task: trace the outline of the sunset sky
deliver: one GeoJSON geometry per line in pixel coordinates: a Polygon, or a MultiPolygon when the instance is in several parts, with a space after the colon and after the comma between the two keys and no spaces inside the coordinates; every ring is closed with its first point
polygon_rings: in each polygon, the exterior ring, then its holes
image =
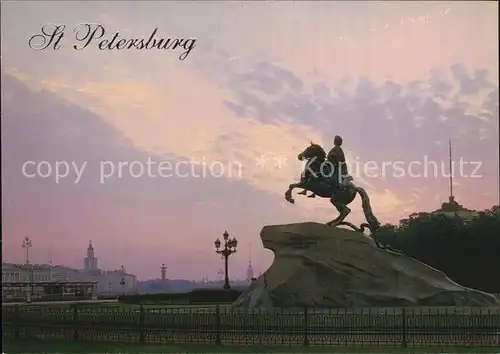
{"type": "MultiPolygon", "coordinates": [[[[263,225],[310,221],[327,222],[338,215],[327,199],[297,197],[295,206],[283,200],[286,188],[298,180],[302,166],[296,157],[312,140],[329,150],[337,133],[342,136],[354,183],[368,190],[374,212],[381,222],[394,223],[413,212],[436,210],[448,196],[448,177],[440,172],[423,176],[423,166],[414,164],[413,176],[394,174],[395,161],[407,171],[411,161],[431,162],[448,167],[448,139],[452,139],[454,161],[472,162],[455,172],[454,193],[459,203],[474,209],[485,209],[499,203],[498,178],[498,2],[145,2],[25,2],[2,2],[2,216],[4,261],[23,262],[22,238],[27,235],[33,239],[32,262],[47,263],[50,254],[54,263],[82,267],[87,245],[91,239],[101,268],[116,269],[122,265],[141,279],[159,277],[161,263],[168,265],[168,278],[214,278],[223,261],[214,252],[213,241],[226,230],[238,239],[240,253],[231,258],[230,276],[244,278],[251,245],[254,270],[264,272],[272,261],[272,252],[263,249],[259,235],[263,225]],[[158,27],[157,37],[196,38],[196,45],[185,60],[179,60],[180,50],[98,50],[97,40],[82,50],[74,50],[76,26],[83,22],[102,24],[109,40],[117,30],[123,39],[147,38],[158,27]],[[182,176],[131,176],[126,165],[121,174],[100,180],[101,164],[118,166],[119,161],[146,163],[148,159],[180,165],[182,176]],[[26,161],[65,161],[85,168],[77,184],[74,169],[57,183],[54,176],[26,178],[21,169],[26,161]],[[28,40],[48,24],[66,24],[61,49],[31,50],[28,40]],[[224,167],[224,176],[184,176],[192,159],[209,165],[217,161],[224,167]]],[[[358,223],[363,219],[359,196],[352,204],[351,221],[358,223]]]]}

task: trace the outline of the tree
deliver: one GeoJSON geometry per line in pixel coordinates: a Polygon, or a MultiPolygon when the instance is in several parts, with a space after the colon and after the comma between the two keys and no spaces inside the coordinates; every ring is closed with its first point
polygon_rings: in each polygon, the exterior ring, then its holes
{"type": "Polygon", "coordinates": [[[380,240],[394,248],[447,274],[451,279],[464,286],[492,293],[500,293],[500,283],[498,275],[500,268],[500,205],[481,212],[468,223],[458,216],[452,217],[438,213],[415,213],[400,221],[398,226],[387,224],[380,228],[380,240]]]}

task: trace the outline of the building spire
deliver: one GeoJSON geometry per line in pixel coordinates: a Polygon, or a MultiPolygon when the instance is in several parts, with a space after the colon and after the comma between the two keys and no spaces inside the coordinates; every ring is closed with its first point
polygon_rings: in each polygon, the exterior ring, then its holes
{"type": "Polygon", "coordinates": [[[247,271],[247,281],[251,281],[254,276],[254,273],[251,261],[251,242],[249,245],[249,261],[247,271]]]}
{"type": "Polygon", "coordinates": [[[86,257],[84,259],[84,269],[87,270],[97,270],[97,259],[95,256],[94,249],[92,243],[90,239],[89,244],[89,245],[87,249],[86,257]]]}
{"type": "Polygon", "coordinates": [[[49,252],[49,277],[52,282],[53,279],[53,267],[51,251],[51,247],[50,245],[49,252]]]}

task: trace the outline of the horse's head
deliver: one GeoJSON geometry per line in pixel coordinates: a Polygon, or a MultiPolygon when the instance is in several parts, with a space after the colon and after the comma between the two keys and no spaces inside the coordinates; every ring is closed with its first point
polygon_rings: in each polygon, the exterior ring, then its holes
{"type": "Polygon", "coordinates": [[[319,145],[312,142],[311,142],[309,146],[302,152],[298,155],[298,159],[302,161],[303,160],[308,160],[312,158],[316,158],[318,160],[322,161],[326,158],[326,154],[323,148],[319,145]]]}

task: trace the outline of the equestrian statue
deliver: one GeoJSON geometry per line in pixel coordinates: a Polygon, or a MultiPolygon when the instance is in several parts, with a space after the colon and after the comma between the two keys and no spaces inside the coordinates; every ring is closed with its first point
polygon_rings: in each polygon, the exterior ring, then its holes
{"type": "MultiPolygon", "coordinates": [[[[334,146],[327,155],[324,149],[319,145],[312,142],[305,150],[297,156],[300,161],[306,161],[305,169],[302,174],[301,179],[298,183],[291,184],[285,194],[285,199],[291,203],[295,202],[292,196],[292,191],[296,188],[302,188],[304,191],[297,193],[305,196],[308,190],[313,193],[307,197],[314,198],[317,196],[324,198],[328,198],[333,205],[339,212],[339,216],[326,224],[330,226],[336,226],[345,225],[350,227],[357,231],[363,232],[367,228],[370,230],[372,235],[380,226],[379,222],[372,212],[369,196],[363,188],[355,186],[352,181],[352,177],[348,174],[346,162],[344,153],[341,147],[343,139],[339,136],[335,136],[334,141],[334,146]],[[347,206],[354,200],[357,194],[361,196],[363,210],[367,223],[363,223],[358,228],[349,222],[344,221],[351,211],[347,206]]],[[[376,239],[375,241],[380,248],[384,248],[376,239]]]]}

